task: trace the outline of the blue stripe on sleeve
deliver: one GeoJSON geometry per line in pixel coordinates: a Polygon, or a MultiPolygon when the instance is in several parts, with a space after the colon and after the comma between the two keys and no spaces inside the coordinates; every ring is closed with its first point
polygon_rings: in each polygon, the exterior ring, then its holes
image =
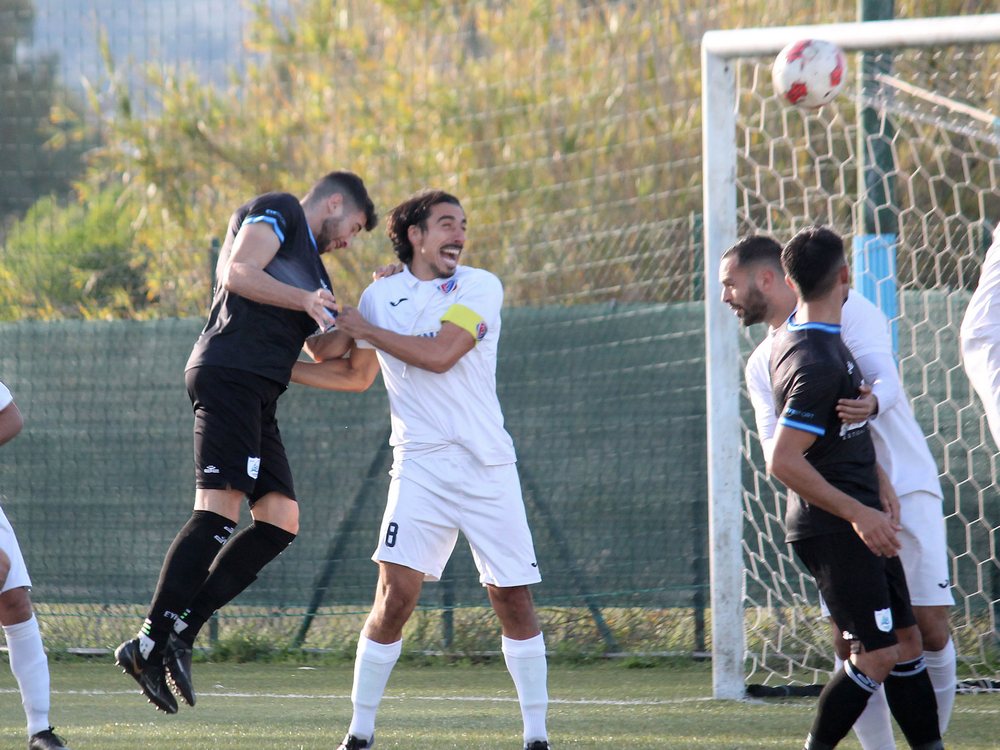
{"type": "Polygon", "coordinates": [[[279,227],[276,219],[272,217],[263,215],[256,215],[245,218],[243,224],[249,224],[263,222],[269,223],[281,243],[285,241],[283,233],[279,227]]]}
{"type": "Polygon", "coordinates": [[[786,417],[780,417],[778,423],[792,428],[821,436],[825,434],[825,430],[821,427],[793,420],[786,417]]]}

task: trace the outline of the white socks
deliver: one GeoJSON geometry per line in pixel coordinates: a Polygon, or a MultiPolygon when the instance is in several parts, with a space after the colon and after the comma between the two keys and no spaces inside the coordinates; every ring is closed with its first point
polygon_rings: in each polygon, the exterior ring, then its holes
{"type": "Polygon", "coordinates": [[[348,733],[360,738],[370,739],[374,733],[376,713],[392,670],[401,653],[402,640],[389,644],[380,644],[361,635],[357,647],[352,695],[353,713],[348,733]]]}
{"type": "MultiPolygon", "coordinates": [[[[896,746],[893,733],[890,710],[888,706],[884,688],[881,687],[871,696],[865,709],[856,721],[853,728],[863,750],[895,750],[896,746]]],[[[844,662],[839,656],[835,656],[835,673],[843,668],[844,662]]]]}
{"type": "Polygon", "coordinates": [[[37,619],[32,613],[31,618],[23,622],[8,626],[3,626],[9,653],[10,668],[18,683],[27,720],[27,730],[29,736],[49,728],[50,692],[50,679],[47,659],[40,635],[37,619]]]}
{"type": "Polygon", "coordinates": [[[956,650],[953,642],[950,638],[947,644],[941,651],[924,651],[923,655],[928,674],[934,689],[937,702],[940,730],[943,737],[948,726],[955,700],[957,679],[956,674],[956,650]]]}
{"type": "Polygon", "coordinates": [[[502,635],[502,650],[508,670],[513,679],[519,699],[524,725],[524,743],[547,739],[546,716],[548,702],[547,685],[547,665],[543,635],[540,633],[536,636],[526,640],[514,640],[502,635]]]}

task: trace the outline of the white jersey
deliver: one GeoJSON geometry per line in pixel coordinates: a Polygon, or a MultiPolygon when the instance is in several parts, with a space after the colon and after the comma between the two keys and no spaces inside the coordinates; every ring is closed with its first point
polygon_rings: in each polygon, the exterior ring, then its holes
{"type": "Polygon", "coordinates": [[[992,245],[988,250],[982,266],[979,282],[966,310],[961,326],[961,338],[963,342],[977,339],[1000,340],[1000,226],[994,232],[992,245]]]}
{"type": "Polygon", "coordinates": [[[0,380],[0,410],[6,408],[13,400],[12,394],[5,384],[0,380]]]}
{"type": "MultiPolygon", "coordinates": [[[[886,473],[898,496],[921,490],[943,499],[936,463],[901,385],[892,347],[888,321],[883,312],[861,294],[851,291],[842,311],[841,336],[878,400],[878,413],[868,420],[878,461],[886,473]]],[[[769,364],[773,330],[749,356],[745,373],[747,386],[755,414],[759,438],[769,462],[777,422],[770,379],[769,364]]]]}
{"type": "MultiPolygon", "coordinates": [[[[393,446],[396,461],[422,455],[454,445],[462,446],[486,466],[514,463],[516,458],[512,440],[504,427],[504,420],[496,392],[496,366],[503,297],[503,289],[498,277],[484,270],[459,265],[452,278],[420,281],[408,269],[372,284],[362,294],[358,310],[372,324],[400,334],[432,337],[437,335],[445,318],[458,323],[477,339],[476,345],[445,373],[435,373],[410,365],[378,349],[377,353],[389,399],[392,431],[390,442],[393,446]]],[[[374,348],[367,341],[357,341],[360,348],[374,348]]]]}

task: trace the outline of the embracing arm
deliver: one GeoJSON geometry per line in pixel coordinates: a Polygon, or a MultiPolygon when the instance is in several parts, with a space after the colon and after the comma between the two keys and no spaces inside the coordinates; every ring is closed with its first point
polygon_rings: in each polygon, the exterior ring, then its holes
{"type": "Polygon", "coordinates": [[[338,327],[356,339],[368,341],[373,346],[410,365],[436,373],[447,372],[463,356],[474,348],[476,341],[470,333],[454,323],[444,322],[436,336],[430,337],[403,335],[372,325],[355,308],[344,308],[338,320],[338,327]]]}
{"type": "Polygon", "coordinates": [[[829,483],[805,458],[804,453],[815,441],[815,435],[779,424],[776,433],[771,468],[774,475],[790,489],[811,505],[818,507],[849,522],[859,536],[876,555],[893,556],[899,551],[899,544],[896,534],[898,528],[889,515],[861,503],[829,483]]]}
{"type": "Polygon", "coordinates": [[[295,383],[328,390],[354,392],[362,392],[372,385],[379,370],[378,360],[374,349],[360,349],[355,346],[351,348],[349,357],[332,359],[319,362],[298,361],[294,364],[291,379],[295,383]]]}
{"type": "Polygon", "coordinates": [[[309,314],[321,329],[326,330],[333,321],[327,309],[336,309],[336,302],[332,293],[324,289],[303,290],[277,280],[264,270],[280,249],[280,241],[271,228],[263,223],[243,224],[234,240],[232,249],[220,275],[220,283],[226,290],[259,303],[295,310],[300,310],[309,314]]]}

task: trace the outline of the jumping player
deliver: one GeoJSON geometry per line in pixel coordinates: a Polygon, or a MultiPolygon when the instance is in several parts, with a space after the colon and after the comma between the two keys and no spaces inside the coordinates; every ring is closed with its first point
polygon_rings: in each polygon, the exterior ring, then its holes
{"type": "Polygon", "coordinates": [[[373,229],[378,220],[362,179],[349,172],[332,172],[318,181],[301,201],[286,193],[269,193],[256,197],[233,213],[217,268],[218,283],[208,321],[188,360],[185,377],[195,416],[194,437],[196,492],[193,514],[167,551],[148,614],[137,636],[117,647],[116,662],[135,679],[150,702],[167,713],[176,713],[177,705],[166,678],[190,706],[195,702],[191,673],[191,648],[198,631],[216,610],[234,598],[255,580],[259,571],[292,543],[298,531],[298,505],[276,418],[277,400],[286,389],[293,365],[309,336],[322,331],[308,346],[324,346],[337,307],[320,254],[347,247],[359,231],[373,229]],[[253,522],[231,540],[244,498],[248,498],[253,522]]]}
{"type": "Polygon", "coordinates": [[[348,733],[338,750],[361,750],[373,747],[376,711],[402,647],[402,629],[416,606],[424,580],[438,580],[461,531],[469,541],[480,577],[502,626],[502,650],[520,700],[526,750],[547,750],[547,666],[544,643],[529,587],[540,579],[516,470],[514,444],[505,429],[496,391],[495,375],[503,289],[492,273],[458,264],[466,239],[466,216],[457,198],[439,190],[415,195],[392,210],[387,221],[388,235],[405,270],[368,287],[357,309],[344,308],[337,327],[357,342],[349,358],[296,364],[293,375],[295,382],[336,390],[363,390],[373,382],[380,365],[389,398],[394,458],[387,505],[374,558],[380,569],[374,604],[358,643],[352,698],[354,710],[348,733]]]}

